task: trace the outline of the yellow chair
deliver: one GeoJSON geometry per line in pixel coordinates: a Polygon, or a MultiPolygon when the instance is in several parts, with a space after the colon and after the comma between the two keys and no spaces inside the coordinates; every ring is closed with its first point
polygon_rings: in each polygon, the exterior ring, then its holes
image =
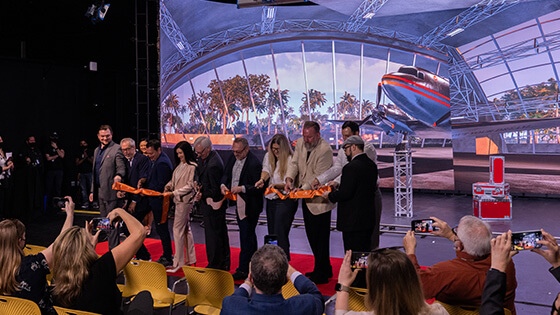
{"type": "MultiPolygon", "coordinates": [[[[453,305],[449,304],[439,301],[436,300],[435,302],[440,304],[446,309],[449,314],[450,315],[479,315],[479,307],[473,306],[457,305],[453,305]]],[[[507,315],[511,315],[511,311],[509,309],[505,308],[504,309],[504,314],[507,315]]]]}
{"type": "Polygon", "coordinates": [[[168,287],[166,270],[164,266],[156,262],[152,262],[139,260],[133,260],[128,263],[124,269],[125,283],[122,289],[123,297],[131,297],[145,290],[150,292],[154,301],[154,309],[169,308],[169,314],[171,314],[173,308],[180,304],[184,303],[186,299],[186,295],[173,293],[168,287]]]}
{"type": "Polygon", "coordinates": [[[201,314],[219,314],[222,307],[222,301],[225,297],[233,294],[234,290],[234,281],[232,276],[229,272],[217,269],[183,266],[183,269],[188,287],[187,302],[189,306],[194,306],[194,312],[201,314]]]}
{"type": "Polygon", "coordinates": [[[23,314],[30,315],[41,315],[41,311],[36,303],[30,300],[13,297],[7,296],[0,296],[0,314],[5,315],[19,315],[23,314]]]}
{"type": "Polygon", "coordinates": [[[293,296],[299,295],[300,294],[298,290],[295,287],[291,280],[288,279],[287,283],[282,287],[282,294],[285,299],[287,299],[293,296]]]}
{"type": "Polygon", "coordinates": [[[349,294],[348,305],[348,309],[351,311],[361,312],[362,311],[368,311],[368,310],[365,305],[365,301],[364,297],[365,297],[367,293],[367,289],[353,287],[352,286],[349,294]]]}
{"type": "Polygon", "coordinates": [[[35,255],[42,251],[46,249],[46,247],[37,245],[26,244],[23,250],[25,256],[26,255],[35,255]]]}
{"type": "Polygon", "coordinates": [[[55,306],[54,307],[58,315],[101,315],[97,313],[95,313],[84,311],[71,309],[55,306]]]}

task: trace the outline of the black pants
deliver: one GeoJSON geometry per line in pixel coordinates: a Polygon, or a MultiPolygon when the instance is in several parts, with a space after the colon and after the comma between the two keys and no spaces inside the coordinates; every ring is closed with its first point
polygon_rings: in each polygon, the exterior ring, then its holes
{"type": "Polygon", "coordinates": [[[287,256],[288,260],[290,260],[290,247],[289,234],[298,205],[297,200],[291,199],[287,199],[283,200],[279,199],[268,200],[267,198],[267,203],[266,210],[267,218],[268,234],[272,234],[277,236],[278,244],[284,251],[287,256]]]}
{"type": "Polygon", "coordinates": [[[302,207],[307,238],[314,256],[314,268],[313,273],[318,278],[326,277],[328,278],[332,277],[332,267],[330,263],[330,235],[331,215],[331,211],[326,212],[318,215],[313,215],[308,208],[305,201],[302,201],[302,207]]]}
{"type": "Polygon", "coordinates": [[[149,208],[153,214],[156,231],[159,236],[162,243],[162,247],[163,251],[162,257],[164,257],[170,261],[172,261],[172,250],[171,239],[169,231],[167,216],[162,220],[162,197],[149,197],[154,199],[148,200],[149,208]]]}
{"type": "Polygon", "coordinates": [[[252,255],[257,251],[258,247],[257,239],[255,230],[258,222],[258,214],[251,217],[245,217],[242,221],[237,216],[237,220],[239,228],[240,245],[239,264],[237,271],[248,273],[249,271],[249,265],[252,255]]]}
{"type": "Polygon", "coordinates": [[[203,214],[204,229],[205,233],[206,251],[208,262],[207,268],[212,268],[230,271],[230,254],[229,239],[225,217],[225,208],[218,210],[214,210],[203,201],[200,206],[203,214]]]}
{"type": "Polygon", "coordinates": [[[375,193],[375,221],[373,230],[371,236],[371,243],[370,248],[371,250],[375,249],[379,247],[380,231],[380,221],[382,210],[382,196],[381,192],[379,188],[378,187],[375,193]]]}

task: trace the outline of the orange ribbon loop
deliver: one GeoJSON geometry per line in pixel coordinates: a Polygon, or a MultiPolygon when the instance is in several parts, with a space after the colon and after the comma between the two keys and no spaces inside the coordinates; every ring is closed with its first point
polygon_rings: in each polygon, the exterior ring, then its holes
{"type": "Polygon", "coordinates": [[[139,194],[150,197],[158,197],[163,196],[162,211],[162,216],[160,222],[161,225],[166,222],[170,204],[170,197],[174,194],[171,192],[167,192],[163,193],[153,190],[142,188],[138,189],[120,182],[114,182],[111,189],[122,191],[133,194],[139,194]]]}
{"type": "Polygon", "coordinates": [[[315,190],[303,190],[293,191],[286,195],[281,192],[277,189],[273,187],[267,187],[264,193],[266,195],[274,193],[278,195],[278,196],[282,201],[288,198],[293,199],[308,199],[323,195],[324,192],[331,192],[332,188],[329,186],[322,186],[315,190]]]}

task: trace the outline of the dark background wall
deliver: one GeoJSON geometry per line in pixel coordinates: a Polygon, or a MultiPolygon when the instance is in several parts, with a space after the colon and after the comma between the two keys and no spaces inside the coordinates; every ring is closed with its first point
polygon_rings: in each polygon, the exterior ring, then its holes
{"type": "Polygon", "coordinates": [[[75,147],[81,137],[88,137],[92,144],[96,144],[96,129],[101,124],[113,125],[116,140],[126,136],[136,137],[136,116],[134,74],[135,67],[134,40],[134,1],[118,1],[112,3],[103,21],[94,24],[84,15],[87,9],[94,1],[73,0],[49,1],[10,0],[3,2],[3,8],[0,12],[0,92],[0,134],[9,148],[18,148],[28,134],[35,134],[42,143],[55,130],[67,147],[75,147]],[[97,62],[98,71],[89,70],[89,61],[97,62]]]}

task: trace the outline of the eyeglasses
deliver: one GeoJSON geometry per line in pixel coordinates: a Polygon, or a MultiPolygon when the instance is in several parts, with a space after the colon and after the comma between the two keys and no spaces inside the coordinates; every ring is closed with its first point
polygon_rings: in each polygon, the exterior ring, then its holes
{"type": "Polygon", "coordinates": [[[275,152],[279,152],[280,148],[281,147],[273,147],[275,146],[271,147],[271,150],[275,152]]]}
{"type": "Polygon", "coordinates": [[[195,154],[198,156],[202,155],[207,148],[204,148],[200,151],[196,151],[195,149],[195,154]]]}
{"type": "Polygon", "coordinates": [[[343,146],[343,150],[345,151],[352,146],[350,145],[345,145],[347,146],[343,146]]]}
{"type": "Polygon", "coordinates": [[[247,146],[246,145],[243,149],[239,150],[232,150],[234,154],[238,154],[243,153],[243,150],[244,152],[246,148],[247,150],[247,146]]]}

